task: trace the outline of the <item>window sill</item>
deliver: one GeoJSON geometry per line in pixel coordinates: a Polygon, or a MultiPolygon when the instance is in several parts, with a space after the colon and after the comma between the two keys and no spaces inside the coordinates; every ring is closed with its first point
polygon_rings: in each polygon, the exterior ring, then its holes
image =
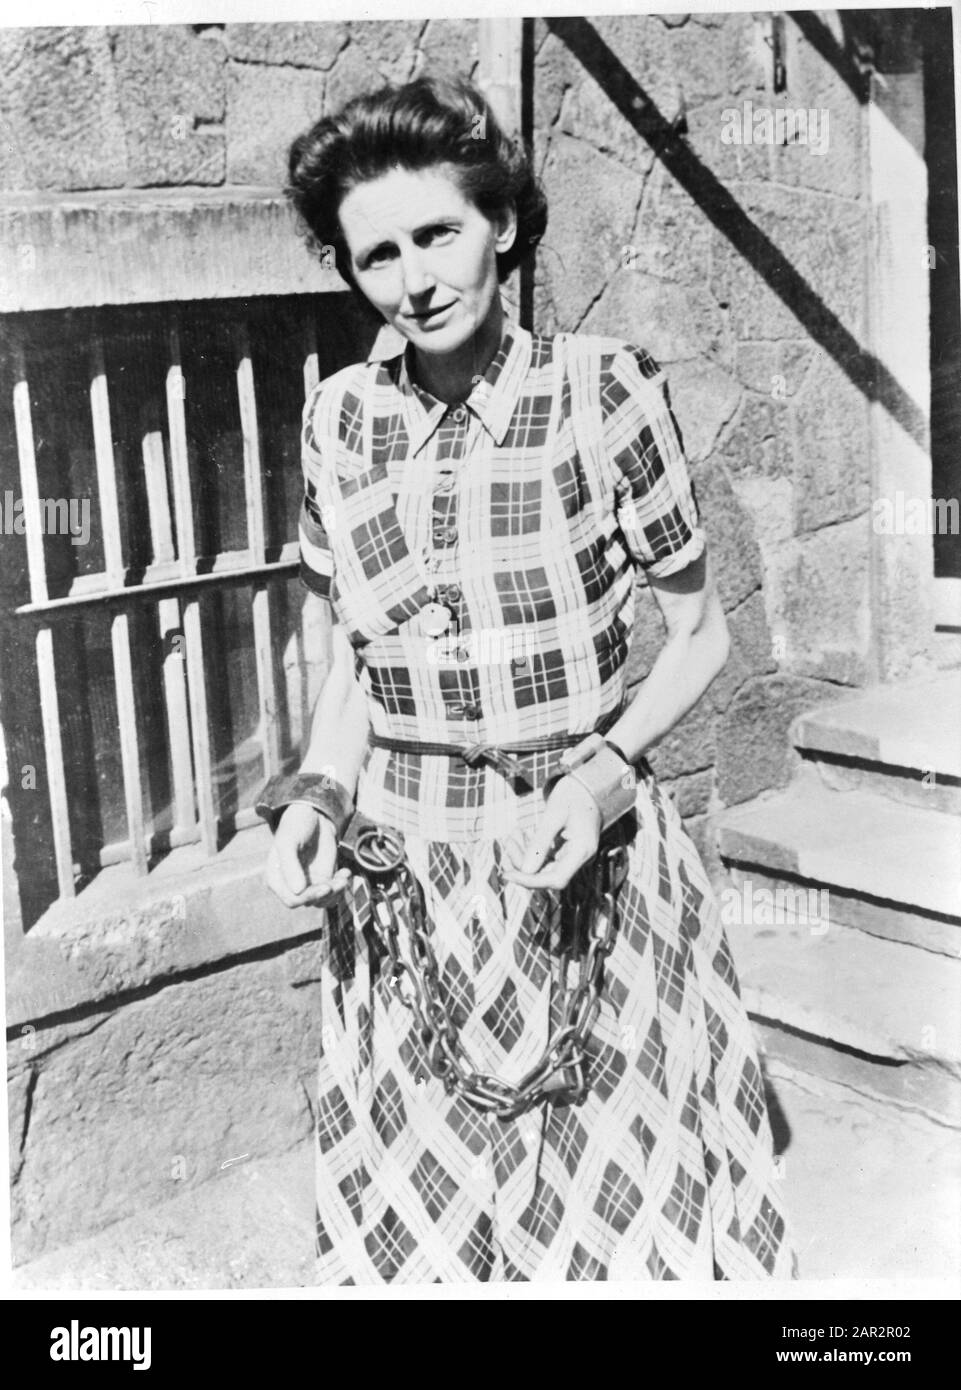
{"type": "Polygon", "coordinates": [[[261,825],[237,833],[213,860],[194,844],[174,850],[144,879],[125,864],[105,868],[75,899],[58,901],[30,930],[7,959],[7,1026],[15,1028],[146,988],[239,955],[319,933],[325,917],[319,908],[286,909],[266,887],[261,876],[271,837],[267,827],[261,825]]]}
{"type": "Polygon", "coordinates": [[[308,254],[280,189],[268,187],[229,186],[224,188],[188,187],[56,193],[12,193],[0,195],[0,312],[9,313],[75,307],[347,291],[339,274],[308,254]]]}

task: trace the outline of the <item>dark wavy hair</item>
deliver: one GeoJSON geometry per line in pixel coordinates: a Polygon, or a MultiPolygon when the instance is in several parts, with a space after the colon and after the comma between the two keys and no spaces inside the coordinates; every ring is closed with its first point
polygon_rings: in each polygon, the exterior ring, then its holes
{"type": "Polygon", "coordinates": [[[398,87],[390,86],[350,99],[338,112],[324,117],[293,141],[288,155],[288,181],[284,190],[299,217],[309,248],[319,256],[332,246],[338,272],[356,290],[338,212],[344,196],[359,184],[378,177],[397,166],[415,172],[443,163],[453,167],[463,195],[491,219],[512,202],[517,215],[517,234],[511,248],[497,255],[499,281],[503,280],[534,251],[548,223],[546,199],[535,178],[529,153],[503,132],[484,96],[466,79],[423,77],[398,87]]]}

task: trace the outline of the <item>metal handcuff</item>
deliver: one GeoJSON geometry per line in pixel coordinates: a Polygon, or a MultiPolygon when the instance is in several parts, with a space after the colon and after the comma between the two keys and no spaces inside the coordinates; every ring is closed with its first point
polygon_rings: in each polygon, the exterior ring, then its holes
{"type": "MultiPolygon", "coordinates": [[[[603,832],[597,856],[579,870],[562,892],[562,901],[572,914],[574,948],[587,937],[577,985],[566,994],[560,1022],[539,1061],[515,1084],[476,1070],[462,1042],[441,987],[439,966],[433,948],[422,890],[408,865],[402,834],[355,813],[340,840],[339,863],[366,876],[371,894],[373,920],[387,955],[389,987],[401,1004],[413,1014],[433,1074],[442,1081],[448,1094],[458,1094],[478,1109],[511,1120],[542,1103],[573,1104],[583,1099],[590,1087],[586,1072],[588,1040],[600,1011],[606,959],[614,948],[618,924],[617,895],[627,873],[627,832],[622,819],[603,832]],[[400,949],[401,910],[405,908],[412,960],[404,961],[400,949]]],[[[565,970],[572,950],[569,944],[560,951],[565,970]]]]}

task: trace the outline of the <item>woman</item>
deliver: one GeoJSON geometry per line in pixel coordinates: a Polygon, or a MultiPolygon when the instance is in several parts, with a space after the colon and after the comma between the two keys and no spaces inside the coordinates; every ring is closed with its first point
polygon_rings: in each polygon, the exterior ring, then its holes
{"type": "Polygon", "coordinates": [[[643,756],[703,694],[726,660],[728,641],[676,427],[659,367],[639,348],[606,338],[533,335],[506,321],[498,286],[541,239],[547,214],[524,153],[503,135],[482,97],[467,83],[422,80],[355,99],[292,144],[289,192],[314,244],[407,344],[393,359],[349,367],[318,385],[304,408],[302,577],[326,617],[329,664],[299,779],[275,779],[265,790],[263,812],[276,826],[266,879],[287,906],[326,906],[317,1159],[318,1250],[321,1280],[343,1283],[561,1279],[756,1278],[791,1274],[759,1069],[719,916],[697,854],[643,756]],[[637,564],[643,565],[666,622],[666,643],[638,694],[623,704],[637,564]],[[384,873],[361,871],[360,818],[378,825],[384,873]],[[390,860],[391,830],[402,836],[403,863],[390,860]]]}

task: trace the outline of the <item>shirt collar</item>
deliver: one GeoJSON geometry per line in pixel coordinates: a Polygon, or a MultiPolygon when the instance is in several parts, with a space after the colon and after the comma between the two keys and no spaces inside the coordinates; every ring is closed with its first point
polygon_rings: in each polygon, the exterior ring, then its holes
{"type": "MultiPolygon", "coordinates": [[[[475,383],[464,404],[476,415],[497,445],[503,444],[526,378],[531,358],[531,334],[516,324],[506,320],[500,346],[485,372],[475,383]]],[[[401,352],[397,380],[404,402],[405,421],[412,454],[416,454],[434,433],[448,408],[448,403],[439,400],[415,382],[410,375],[410,347],[401,352]]]]}

